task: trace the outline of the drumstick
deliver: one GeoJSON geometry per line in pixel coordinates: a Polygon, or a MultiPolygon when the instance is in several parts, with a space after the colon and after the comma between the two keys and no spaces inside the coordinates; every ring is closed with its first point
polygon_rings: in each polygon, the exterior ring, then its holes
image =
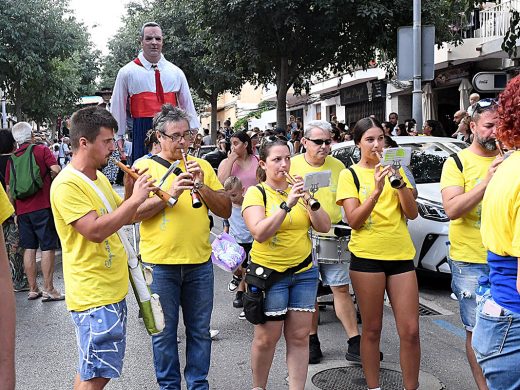
{"type": "MultiPolygon", "coordinates": [[[[175,204],[175,200],[171,195],[164,191],[158,188],[159,189],[157,189],[153,191],[154,193],[171,207],[175,204]]],[[[137,180],[138,179],[140,175],[119,161],[112,159],[118,167],[129,175],[135,180],[137,180]]]]}

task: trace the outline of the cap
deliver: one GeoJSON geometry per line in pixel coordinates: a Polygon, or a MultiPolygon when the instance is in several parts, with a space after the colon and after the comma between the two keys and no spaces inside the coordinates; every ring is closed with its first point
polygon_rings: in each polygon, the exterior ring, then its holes
{"type": "Polygon", "coordinates": [[[251,130],[249,131],[247,131],[247,135],[252,139],[254,137],[258,137],[258,133],[255,132],[251,130]]]}

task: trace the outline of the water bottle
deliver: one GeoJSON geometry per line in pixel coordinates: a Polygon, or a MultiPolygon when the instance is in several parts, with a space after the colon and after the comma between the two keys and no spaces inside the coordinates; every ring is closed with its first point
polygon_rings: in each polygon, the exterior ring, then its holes
{"type": "Polygon", "coordinates": [[[489,280],[488,276],[483,275],[481,276],[480,276],[478,281],[478,285],[475,291],[477,304],[478,303],[482,300],[484,295],[489,291],[491,286],[489,280]]]}
{"type": "Polygon", "coordinates": [[[260,291],[257,287],[253,285],[249,285],[249,288],[252,293],[258,293],[260,291]]]}

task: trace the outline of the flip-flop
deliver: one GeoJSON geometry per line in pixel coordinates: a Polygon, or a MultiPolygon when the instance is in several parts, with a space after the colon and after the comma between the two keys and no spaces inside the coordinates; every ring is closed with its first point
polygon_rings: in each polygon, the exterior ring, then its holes
{"type": "Polygon", "coordinates": [[[35,300],[41,297],[42,296],[42,292],[40,291],[30,291],[28,294],[28,300],[35,300]]]}
{"type": "Polygon", "coordinates": [[[61,301],[65,299],[65,296],[59,292],[57,296],[54,296],[46,292],[43,292],[42,297],[42,302],[43,302],[61,301]]]}

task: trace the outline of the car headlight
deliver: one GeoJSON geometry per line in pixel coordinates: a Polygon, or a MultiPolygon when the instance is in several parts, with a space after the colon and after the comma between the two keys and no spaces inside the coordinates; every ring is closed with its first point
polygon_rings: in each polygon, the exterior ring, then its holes
{"type": "Polygon", "coordinates": [[[449,219],[441,203],[430,201],[422,198],[418,198],[417,202],[419,214],[424,218],[430,220],[441,222],[448,222],[449,219]]]}

